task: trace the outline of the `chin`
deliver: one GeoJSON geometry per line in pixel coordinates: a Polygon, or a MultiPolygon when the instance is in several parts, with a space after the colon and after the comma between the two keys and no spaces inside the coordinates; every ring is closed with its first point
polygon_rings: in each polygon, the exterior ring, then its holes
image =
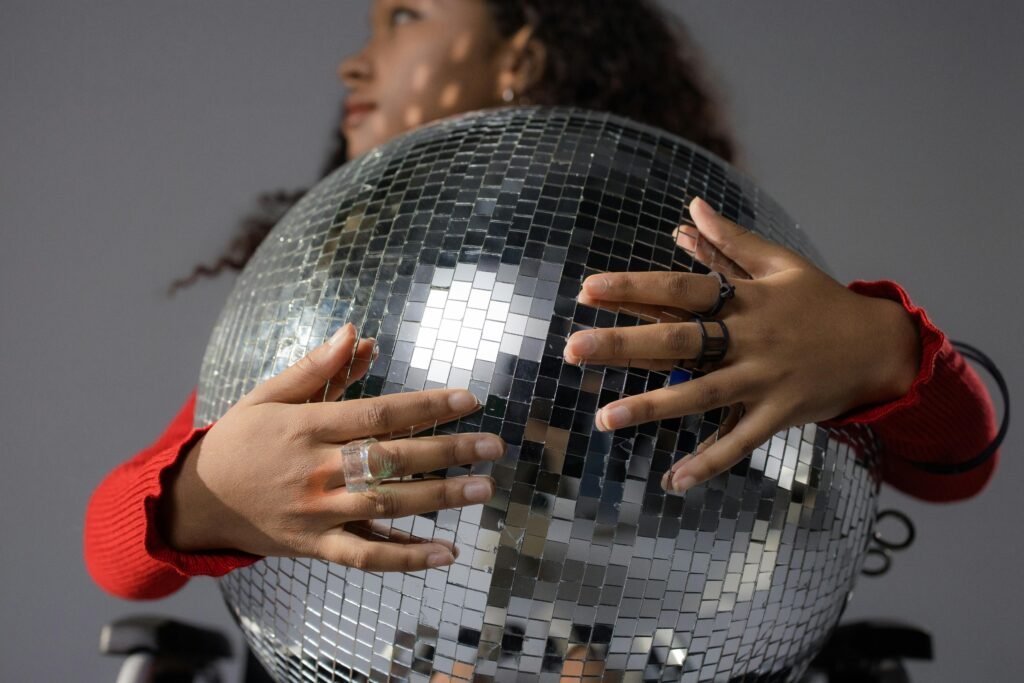
{"type": "Polygon", "coordinates": [[[349,136],[346,143],[346,148],[347,162],[360,156],[367,151],[370,147],[355,141],[349,136]]]}
{"type": "Polygon", "coordinates": [[[362,155],[390,139],[391,138],[380,138],[375,136],[371,138],[368,136],[349,133],[346,137],[348,161],[362,155]]]}

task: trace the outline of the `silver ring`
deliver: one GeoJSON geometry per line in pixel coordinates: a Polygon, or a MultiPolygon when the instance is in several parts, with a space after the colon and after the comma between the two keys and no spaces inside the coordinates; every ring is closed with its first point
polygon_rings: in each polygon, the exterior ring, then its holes
{"type": "Polygon", "coordinates": [[[378,441],[371,437],[359,441],[351,442],[341,446],[342,463],[345,480],[345,487],[350,492],[365,492],[376,487],[379,483],[370,471],[369,458],[370,447],[378,441]]]}

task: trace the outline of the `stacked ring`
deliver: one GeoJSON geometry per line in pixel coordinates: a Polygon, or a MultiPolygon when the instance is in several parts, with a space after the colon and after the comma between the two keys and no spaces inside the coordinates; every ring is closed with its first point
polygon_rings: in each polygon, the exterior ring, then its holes
{"type": "Polygon", "coordinates": [[[708,309],[702,312],[694,312],[701,316],[707,318],[712,318],[720,312],[726,301],[735,297],[735,286],[727,280],[725,276],[721,272],[713,271],[709,274],[716,278],[719,284],[718,298],[714,304],[708,309]]]}
{"type": "Polygon", "coordinates": [[[729,332],[723,320],[707,320],[700,317],[696,317],[692,320],[700,326],[701,338],[700,348],[697,356],[694,360],[694,368],[704,370],[706,365],[723,361],[727,353],[729,344],[729,332]],[[718,336],[709,336],[706,324],[718,324],[721,334],[718,336]]]}

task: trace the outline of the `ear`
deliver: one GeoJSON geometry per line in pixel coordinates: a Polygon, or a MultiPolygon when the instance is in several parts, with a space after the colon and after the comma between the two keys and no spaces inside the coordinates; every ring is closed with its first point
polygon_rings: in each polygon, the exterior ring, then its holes
{"type": "Polygon", "coordinates": [[[547,56],[546,48],[533,34],[533,27],[526,25],[516,31],[506,42],[501,68],[497,81],[500,94],[510,87],[518,98],[541,80],[545,69],[547,56]]]}

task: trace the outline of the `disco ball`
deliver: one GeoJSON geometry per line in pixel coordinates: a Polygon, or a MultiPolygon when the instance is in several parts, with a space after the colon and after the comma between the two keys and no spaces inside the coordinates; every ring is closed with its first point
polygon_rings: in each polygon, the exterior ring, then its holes
{"type": "MultiPolygon", "coordinates": [[[[313,188],[274,229],[238,279],[206,351],[199,385],[196,424],[213,422],[254,385],[286,368],[348,321],[380,343],[381,355],[345,399],[437,387],[468,387],[485,407],[437,432],[486,431],[499,434],[510,444],[505,459],[471,467],[496,479],[497,493],[489,503],[393,521],[394,526],[419,536],[452,539],[462,551],[454,566],[413,573],[371,573],[310,559],[267,558],[221,579],[222,593],[259,660],[280,681],[554,681],[575,671],[605,681],[797,681],[839,618],[860,568],[873,523],[878,483],[870,433],[802,426],[778,433],[731,470],[681,496],[663,493],[659,480],[670,465],[717,431],[723,410],[604,433],[594,431],[594,411],[611,400],[665,385],[668,374],[628,368],[566,365],[561,358],[567,336],[580,328],[643,324],[632,316],[585,307],[574,300],[585,276],[602,271],[705,270],[673,242],[672,231],[687,218],[687,200],[698,194],[731,219],[814,259],[808,240],[764,193],[715,156],[670,134],[611,115],[572,109],[532,107],[477,112],[416,130],[348,163],[313,188]]],[[[470,468],[453,468],[439,474],[464,475],[470,468]]]]}

